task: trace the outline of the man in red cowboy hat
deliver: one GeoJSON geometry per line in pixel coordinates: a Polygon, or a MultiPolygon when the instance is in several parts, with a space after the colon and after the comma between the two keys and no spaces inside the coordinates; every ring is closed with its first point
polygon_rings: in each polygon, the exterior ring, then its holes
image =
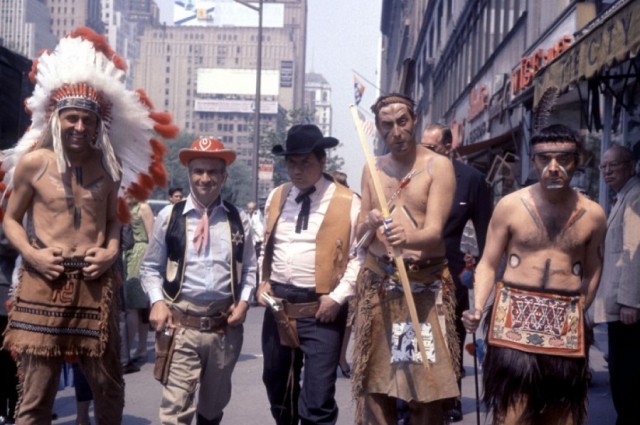
{"type": "Polygon", "coordinates": [[[314,125],[295,125],[289,129],[284,146],[278,145],[273,148],[273,155],[284,156],[290,181],[271,191],[266,204],[263,267],[258,300],[264,304],[262,294],[268,294],[283,305],[285,315],[284,330],[281,316],[278,324],[271,309],[266,309],[262,335],[262,345],[264,357],[263,381],[266,387],[272,414],[277,424],[297,424],[299,420],[304,424],[336,424],[338,409],[335,399],[335,382],[347,312],[346,301],[352,295],[356,276],[360,265],[357,258],[349,258],[355,236],[355,226],[360,205],[359,199],[351,190],[334,182],[333,178],[323,172],[326,164],[325,148],[333,148],[339,144],[337,139],[323,136],[319,128],[314,125]],[[300,384],[301,370],[304,364],[304,375],[302,388],[300,384]]]}
{"type": "Polygon", "coordinates": [[[247,217],[241,216],[237,208],[221,198],[222,187],[227,177],[227,167],[236,159],[236,154],[213,137],[200,137],[190,147],[179,152],[179,159],[188,169],[190,192],[187,198],[161,211],[156,219],[146,255],[141,266],[141,279],[151,301],[150,323],[158,331],[157,351],[164,351],[165,334],[174,335],[166,360],[156,359],[156,369],[165,369],[164,376],[155,375],[164,385],[160,413],[161,424],[190,424],[196,413],[198,425],[219,424],[231,395],[231,376],[241,350],[243,339],[243,324],[255,286],[256,272],[256,261],[251,229],[247,217]],[[198,406],[194,406],[195,393],[199,386],[198,406]]]}

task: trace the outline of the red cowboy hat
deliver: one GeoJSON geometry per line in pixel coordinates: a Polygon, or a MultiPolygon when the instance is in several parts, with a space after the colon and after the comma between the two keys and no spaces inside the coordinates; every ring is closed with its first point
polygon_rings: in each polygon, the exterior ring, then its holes
{"type": "Polygon", "coordinates": [[[181,149],[179,152],[179,158],[182,164],[186,166],[192,160],[198,158],[215,158],[222,159],[228,166],[236,160],[236,152],[230,149],[225,149],[222,142],[212,137],[203,136],[192,142],[190,148],[181,149]]]}

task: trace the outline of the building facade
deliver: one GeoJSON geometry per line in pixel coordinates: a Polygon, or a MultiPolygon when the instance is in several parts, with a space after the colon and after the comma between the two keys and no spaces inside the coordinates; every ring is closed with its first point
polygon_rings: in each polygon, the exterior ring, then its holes
{"type": "Polygon", "coordinates": [[[324,136],[331,136],[332,132],[332,108],[331,87],[325,78],[320,74],[311,72],[306,74],[305,85],[305,107],[309,110],[313,112],[314,118],[314,122],[321,130],[324,136]]]}
{"type": "Polygon", "coordinates": [[[159,9],[154,0],[101,0],[101,19],[104,24],[104,33],[110,45],[119,54],[126,59],[129,70],[126,83],[129,88],[133,88],[134,71],[135,65],[140,54],[140,38],[146,27],[159,26],[159,9]]]}
{"type": "MultiPolygon", "coordinates": [[[[134,68],[135,77],[134,85],[145,89],[153,103],[158,107],[170,111],[183,132],[195,135],[214,134],[237,152],[239,161],[243,161],[253,170],[260,169],[257,198],[265,197],[271,185],[267,168],[272,167],[271,158],[259,158],[256,164],[255,131],[256,70],[258,66],[258,15],[256,11],[230,0],[181,2],[182,9],[174,10],[174,26],[161,26],[147,27],[140,40],[140,53],[134,68]]],[[[260,104],[260,134],[277,125],[279,109],[289,111],[304,107],[304,91],[306,30],[307,9],[306,0],[280,0],[263,4],[263,11],[260,104]]]]}
{"type": "Polygon", "coordinates": [[[30,58],[34,58],[41,49],[52,49],[57,44],[57,39],[50,29],[51,16],[49,10],[43,0],[1,0],[0,5],[0,44],[15,53],[30,58]]]}
{"type": "MultiPolygon", "coordinates": [[[[579,131],[588,142],[584,165],[571,183],[593,197],[601,196],[602,186],[597,168],[603,137],[602,130],[595,124],[605,113],[601,105],[606,105],[607,89],[595,90],[580,70],[576,70],[577,78],[559,88],[552,101],[550,119],[543,123],[537,107],[545,89],[540,81],[547,68],[560,69],[556,64],[580,41],[591,26],[607,26],[613,10],[631,8],[634,1],[586,1],[564,0],[545,2],[530,0],[490,0],[468,1],[438,0],[408,0],[401,2],[384,0],[382,15],[383,51],[381,71],[382,90],[388,92],[396,91],[408,94],[416,100],[421,128],[435,121],[451,126],[457,152],[468,162],[485,172],[497,198],[531,182],[528,142],[531,133],[541,125],[562,122],[579,131]],[[597,120],[590,112],[597,103],[597,120]]],[[[623,49],[633,57],[635,45],[624,37],[624,28],[632,29],[640,23],[640,15],[627,11],[619,40],[629,41],[623,49]]],[[[631,88],[638,74],[632,70],[626,87],[631,88]]],[[[617,61],[602,59],[601,63],[606,67],[617,61]]],[[[628,58],[629,54],[617,52],[616,58],[628,58]]],[[[610,76],[611,71],[599,69],[610,76]]]]}
{"type": "Polygon", "coordinates": [[[51,14],[50,30],[59,40],[80,26],[86,26],[91,28],[98,33],[104,33],[105,30],[101,15],[101,0],[44,0],[51,14]]]}

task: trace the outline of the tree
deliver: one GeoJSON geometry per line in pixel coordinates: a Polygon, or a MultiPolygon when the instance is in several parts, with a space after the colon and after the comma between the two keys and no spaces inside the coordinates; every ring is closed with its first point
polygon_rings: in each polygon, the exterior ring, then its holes
{"type": "MultiPolygon", "coordinates": [[[[260,147],[260,157],[266,157],[270,156],[274,158],[274,187],[288,181],[287,172],[283,162],[274,157],[270,150],[276,145],[284,145],[288,130],[291,126],[299,124],[314,124],[314,113],[309,109],[304,107],[290,111],[279,108],[278,114],[277,127],[266,131],[260,147]]],[[[334,152],[328,152],[326,172],[340,170],[344,165],[344,159],[334,152]]]]}
{"type": "MultiPolygon", "coordinates": [[[[274,160],[274,172],[273,179],[275,187],[289,180],[284,162],[273,156],[271,152],[273,147],[278,144],[283,145],[286,139],[287,131],[291,126],[298,124],[314,124],[314,113],[306,107],[289,111],[279,107],[275,128],[270,128],[263,132],[259,149],[259,158],[269,158],[274,160]]],[[[243,161],[235,161],[228,169],[228,177],[222,191],[223,199],[242,207],[251,201],[252,183],[252,171],[247,163],[243,161]]],[[[189,181],[187,168],[179,162],[179,151],[190,146],[197,136],[187,133],[181,133],[178,138],[166,142],[168,149],[164,162],[170,187],[182,187],[185,193],[189,193],[189,181]]],[[[340,170],[344,165],[344,159],[334,151],[328,151],[326,172],[340,170]]],[[[152,199],[166,199],[167,194],[165,189],[156,189],[152,195],[152,199]]]]}

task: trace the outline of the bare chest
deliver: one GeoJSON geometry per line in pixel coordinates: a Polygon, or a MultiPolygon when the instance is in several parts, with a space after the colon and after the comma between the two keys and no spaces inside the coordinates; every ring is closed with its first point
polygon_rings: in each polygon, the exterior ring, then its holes
{"type": "Polygon", "coordinates": [[[578,204],[568,209],[557,208],[545,209],[537,208],[532,204],[522,200],[522,213],[516,215],[512,218],[511,227],[513,236],[512,243],[529,251],[535,251],[548,248],[553,248],[568,252],[582,249],[591,235],[590,218],[587,210],[583,205],[578,204]]]}
{"type": "Polygon", "coordinates": [[[78,221],[84,213],[94,216],[104,213],[107,198],[114,185],[101,168],[92,167],[88,166],[69,167],[65,173],[60,174],[54,166],[49,166],[36,180],[33,185],[40,204],[53,214],[62,214],[74,217],[74,221],[78,221]]]}

